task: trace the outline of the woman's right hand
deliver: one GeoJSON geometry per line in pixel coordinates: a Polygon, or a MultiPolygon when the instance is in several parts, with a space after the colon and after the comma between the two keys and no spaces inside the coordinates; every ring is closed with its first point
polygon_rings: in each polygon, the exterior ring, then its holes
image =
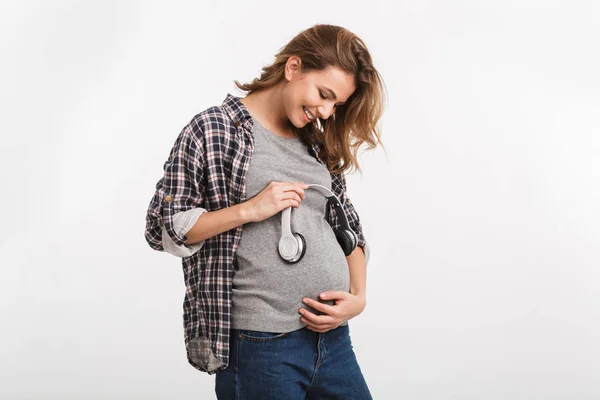
{"type": "Polygon", "coordinates": [[[255,196],[245,202],[246,211],[248,218],[248,222],[260,222],[276,214],[282,210],[291,206],[297,208],[300,206],[300,202],[305,198],[304,190],[309,186],[301,182],[283,182],[271,181],[264,189],[255,196]]]}

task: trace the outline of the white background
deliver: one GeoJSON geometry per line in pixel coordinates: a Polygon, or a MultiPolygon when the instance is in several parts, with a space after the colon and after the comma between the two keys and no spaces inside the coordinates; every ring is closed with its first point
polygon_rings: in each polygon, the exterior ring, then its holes
{"type": "Polygon", "coordinates": [[[348,193],[361,218],[372,252],[368,270],[367,309],[350,323],[355,352],[375,399],[600,399],[600,66],[599,45],[600,7],[592,1],[309,1],[166,2],[104,1],[3,1],[0,10],[1,191],[0,274],[0,395],[1,399],[215,399],[214,378],[188,365],[183,340],[182,304],[184,289],[180,258],[150,250],[144,239],[145,213],[170,148],[184,125],[198,112],[222,102],[228,92],[237,95],[232,80],[250,81],[294,35],[316,23],[332,23],[350,29],[366,41],[390,95],[381,133],[386,148],[360,154],[362,174],[348,175],[348,193]]]}

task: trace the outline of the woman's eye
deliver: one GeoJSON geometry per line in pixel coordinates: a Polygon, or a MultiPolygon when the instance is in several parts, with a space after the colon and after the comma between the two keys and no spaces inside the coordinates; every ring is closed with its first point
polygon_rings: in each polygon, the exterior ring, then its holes
{"type": "Polygon", "coordinates": [[[322,94],[324,93],[320,92],[320,95],[322,99],[326,99],[327,97],[322,94]]]}

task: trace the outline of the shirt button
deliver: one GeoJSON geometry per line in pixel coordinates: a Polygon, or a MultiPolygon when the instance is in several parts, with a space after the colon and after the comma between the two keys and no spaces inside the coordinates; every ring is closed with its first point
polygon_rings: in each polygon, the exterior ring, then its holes
{"type": "Polygon", "coordinates": [[[238,127],[240,126],[240,122],[239,121],[235,121],[235,126],[238,127]]]}
{"type": "Polygon", "coordinates": [[[165,200],[167,203],[171,203],[172,201],[172,197],[171,195],[167,195],[165,198],[165,200]]]}

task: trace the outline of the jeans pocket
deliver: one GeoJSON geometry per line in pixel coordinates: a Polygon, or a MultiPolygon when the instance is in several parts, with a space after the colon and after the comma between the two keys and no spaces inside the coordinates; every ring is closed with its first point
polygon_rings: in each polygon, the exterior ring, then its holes
{"type": "Polygon", "coordinates": [[[253,342],[263,342],[272,341],[277,339],[282,338],[288,335],[288,332],[282,332],[284,333],[276,332],[267,332],[242,329],[238,331],[240,340],[243,340],[253,342]]]}

